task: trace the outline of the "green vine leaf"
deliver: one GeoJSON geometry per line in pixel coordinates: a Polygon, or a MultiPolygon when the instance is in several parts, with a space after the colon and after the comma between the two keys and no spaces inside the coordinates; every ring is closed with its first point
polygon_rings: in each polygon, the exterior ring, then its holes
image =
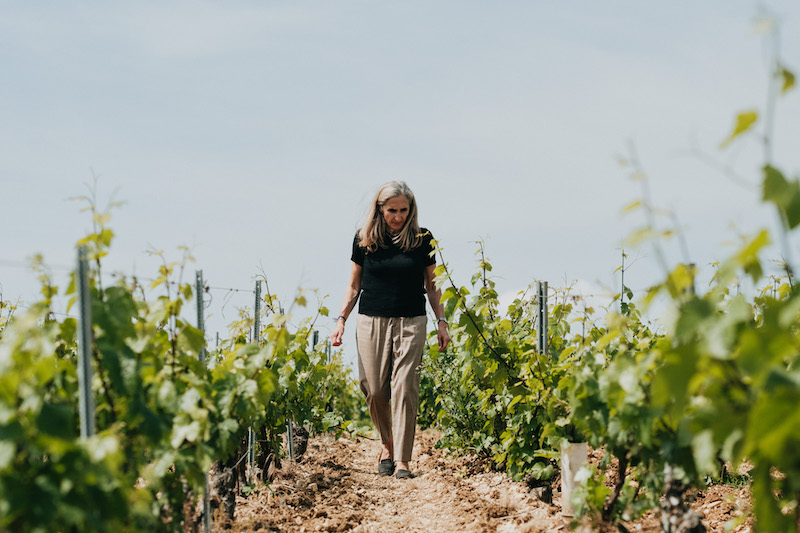
{"type": "Polygon", "coordinates": [[[732,132],[721,144],[720,147],[722,149],[726,148],[733,140],[742,134],[751,129],[758,119],[758,113],[754,110],[749,110],[738,114],[736,118],[736,123],[732,132]]]}
{"type": "Polygon", "coordinates": [[[800,183],[796,180],[791,181],[787,180],[779,170],[767,164],[763,170],[764,174],[764,178],[762,186],[762,196],[763,200],[773,203],[778,209],[781,214],[784,221],[789,229],[793,229],[800,224],[800,183]]]}
{"type": "Polygon", "coordinates": [[[778,75],[782,82],[781,93],[784,94],[790,90],[794,87],[796,83],[795,74],[784,67],[781,67],[778,75]]]}

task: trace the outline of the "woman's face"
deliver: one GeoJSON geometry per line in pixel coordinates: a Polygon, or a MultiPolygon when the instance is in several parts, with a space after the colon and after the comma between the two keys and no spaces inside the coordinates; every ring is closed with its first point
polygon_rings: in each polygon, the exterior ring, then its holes
{"type": "Polygon", "coordinates": [[[379,208],[391,233],[397,233],[401,231],[404,225],[410,211],[410,203],[406,196],[402,194],[389,199],[379,208]]]}

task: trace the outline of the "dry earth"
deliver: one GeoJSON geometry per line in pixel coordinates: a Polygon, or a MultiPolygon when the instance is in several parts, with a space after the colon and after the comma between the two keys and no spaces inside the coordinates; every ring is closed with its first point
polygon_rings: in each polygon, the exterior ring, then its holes
{"type": "MultiPolygon", "coordinates": [[[[290,464],[286,460],[269,487],[259,486],[247,498],[238,498],[235,524],[215,523],[215,530],[226,527],[239,532],[261,531],[300,532],[326,531],[331,532],[350,531],[363,533],[412,531],[427,532],[534,532],[570,531],[569,523],[561,516],[559,493],[554,494],[553,503],[543,502],[522,483],[517,483],[498,473],[468,474],[476,464],[468,458],[449,458],[445,452],[434,447],[438,436],[435,431],[427,430],[417,434],[412,467],[416,477],[407,481],[376,475],[380,444],[370,439],[334,439],[329,436],[312,437],[306,453],[298,463],[290,464]]],[[[723,532],[726,521],[739,514],[749,501],[746,487],[713,486],[698,495],[693,507],[702,514],[708,531],[723,532]]],[[[629,531],[660,532],[658,516],[652,513],[637,521],[624,525],[629,531]]],[[[738,532],[751,531],[750,521],[732,530],[738,532]]],[[[588,526],[580,529],[589,531],[596,528],[588,526]]],[[[610,526],[600,529],[618,531],[610,526]]]]}

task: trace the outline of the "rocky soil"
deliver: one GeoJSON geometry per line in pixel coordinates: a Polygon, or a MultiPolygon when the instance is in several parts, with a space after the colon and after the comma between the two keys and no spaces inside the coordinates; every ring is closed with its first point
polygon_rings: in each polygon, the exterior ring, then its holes
{"type": "MultiPolygon", "coordinates": [[[[427,430],[417,434],[412,468],[416,478],[401,480],[376,475],[380,447],[377,441],[361,438],[353,439],[316,436],[309,441],[308,449],[298,463],[284,462],[269,487],[259,485],[246,498],[238,497],[234,522],[227,525],[222,517],[215,521],[214,531],[225,528],[238,532],[311,532],[318,531],[389,532],[411,531],[426,532],[541,532],[570,531],[569,521],[560,515],[560,496],[557,491],[549,504],[547,495],[535,490],[531,492],[524,483],[517,483],[498,473],[470,473],[479,470],[471,458],[452,458],[434,447],[438,436],[435,431],[427,430]]],[[[722,532],[726,523],[749,505],[748,491],[745,487],[713,486],[697,495],[692,508],[701,513],[707,531],[722,532]]],[[[656,532],[661,531],[658,514],[652,513],[623,526],[629,531],[656,532]]],[[[597,530],[618,531],[616,527],[582,526],[583,531],[597,530]]],[[[751,531],[749,520],[731,530],[737,532],[751,531]]]]}

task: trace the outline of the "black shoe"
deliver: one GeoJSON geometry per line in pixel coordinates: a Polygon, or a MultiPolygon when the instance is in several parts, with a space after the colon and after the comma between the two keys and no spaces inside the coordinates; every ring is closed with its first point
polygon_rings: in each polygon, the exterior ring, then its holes
{"type": "Polygon", "coordinates": [[[399,469],[395,474],[395,478],[398,479],[409,479],[414,477],[414,476],[411,471],[404,469],[399,469]]]}
{"type": "Polygon", "coordinates": [[[390,476],[394,473],[395,467],[395,462],[391,459],[384,459],[379,461],[379,465],[378,474],[384,476],[390,476]]]}

